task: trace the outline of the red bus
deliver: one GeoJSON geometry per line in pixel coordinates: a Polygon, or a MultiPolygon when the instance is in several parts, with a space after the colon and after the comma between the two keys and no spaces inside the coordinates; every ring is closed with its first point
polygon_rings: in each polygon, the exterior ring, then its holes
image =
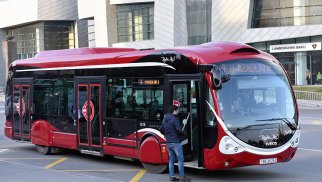
{"type": "Polygon", "coordinates": [[[109,155],[130,159],[139,160],[148,171],[154,173],[161,173],[167,168],[168,156],[164,136],[158,131],[167,107],[173,104],[180,104],[180,119],[189,118],[184,131],[185,135],[182,142],[185,158],[185,166],[199,169],[216,170],[252,165],[262,165],[290,161],[293,157],[298,147],[300,134],[298,109],[293,91],[286,73],[281,64],[271,55],[244,44],[229,42],[217,42],[194,46],[169,49],[140,51],[135,49],[121,48],[85,48],[39,52],[35,58],[14,61],[9,69],[6,91],[6,110],[5,135],[14,140],[29,142],[35,145],[40,154],[50,154],[54,148],[61,148],[78,150],[82,153],[100,156],[109,155]]]}

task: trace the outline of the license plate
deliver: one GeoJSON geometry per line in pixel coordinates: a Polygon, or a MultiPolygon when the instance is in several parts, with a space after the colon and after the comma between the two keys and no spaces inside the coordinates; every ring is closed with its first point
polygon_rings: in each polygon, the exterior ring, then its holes
{"type": "Polygon", "coordinates": [[[269,158],[267,159],[260,159],[259,162],[260,165],[271,164],[277,163],[277,158],[269,158]]]}

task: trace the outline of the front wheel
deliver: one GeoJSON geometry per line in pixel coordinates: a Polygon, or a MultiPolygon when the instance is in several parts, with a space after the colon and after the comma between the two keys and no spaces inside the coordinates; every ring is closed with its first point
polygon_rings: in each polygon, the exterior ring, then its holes
{"type": "Polygon", "coordinates": [[[158,164],[146,163],[142,163],[143,166],[148,172],[158,174],[164,173],[167,170],[168,166],[167,164],[158,164]]]}
{"type": "Polygon", "coordinates": [[[47,155],[51,154],[51,147],[47,146],[36,145],[36,149],[38,153],[43,155],[47,155]]]}

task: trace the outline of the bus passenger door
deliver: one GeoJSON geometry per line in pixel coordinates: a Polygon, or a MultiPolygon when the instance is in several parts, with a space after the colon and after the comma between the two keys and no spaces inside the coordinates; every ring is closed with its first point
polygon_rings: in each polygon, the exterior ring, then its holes
{"type": "Polygon", "coordinates": [[[184,128],[184,136],[181,141],[183,148],[185,157],[185,161],[193,161],[194,165],[198,164],[199,153],[200,149],[198,144],[200,139],[199,134],[200,126],[199,128],[200,111],[199,106],[200,94],[199,96],[200,90],[200,79],[174,78],[169,78],[169,84],[167,94],[167,106],[174,105],[179,105],[179,117],[181,121],[188,118],[187,123],[184,128]]]}
{"type": "Polygon", "coordinates": [[[26,79],[14,79],[13,82],[13,95],[12,93],[13,99],[13,105],[12,109],[13,121],[13,139],[15,139],[25,141],[30,141],[31,118],[31,111],[32,101],[31,97],[32,83],[33,80],[30,78],[26,79]]]}
{"type": "Polygon", "coordinates": [[[103,127],[104,123],[103,119],[105,108],[104,109],[105,104],[103,99],[105,91],[105,77],[77,77],[75,82],[76,98],[76,110],[75,112],[77,121],[78,139],[78,144],[79,150],[83,153],[101,156],[103,155],[103,127]]]}

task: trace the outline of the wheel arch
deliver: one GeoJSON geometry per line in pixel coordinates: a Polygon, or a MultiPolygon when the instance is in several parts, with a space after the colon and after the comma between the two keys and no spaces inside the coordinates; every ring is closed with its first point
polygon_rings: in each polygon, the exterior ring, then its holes
{"type": "Polygon", "coordinates": [[[166,160],[162,159],[164,158],[162,154],[162,147],[160,142],[158,138],[155,134],[151,132],[147,132],[142,136],[140,140],[139,151],[139,158],[141,162],[156,163],[162,164],[166,160]]]}
{"type": "Polygon", "coordinates": [[[158,142],[160,145],[160,140],[159,140],[157,135],[155,133],[151,132],[148,132],[146,133],[142,136],[140,140],[140,144],[139,149],[146,138],[147,139],[149,137],[154,137],[158,142]]]}

